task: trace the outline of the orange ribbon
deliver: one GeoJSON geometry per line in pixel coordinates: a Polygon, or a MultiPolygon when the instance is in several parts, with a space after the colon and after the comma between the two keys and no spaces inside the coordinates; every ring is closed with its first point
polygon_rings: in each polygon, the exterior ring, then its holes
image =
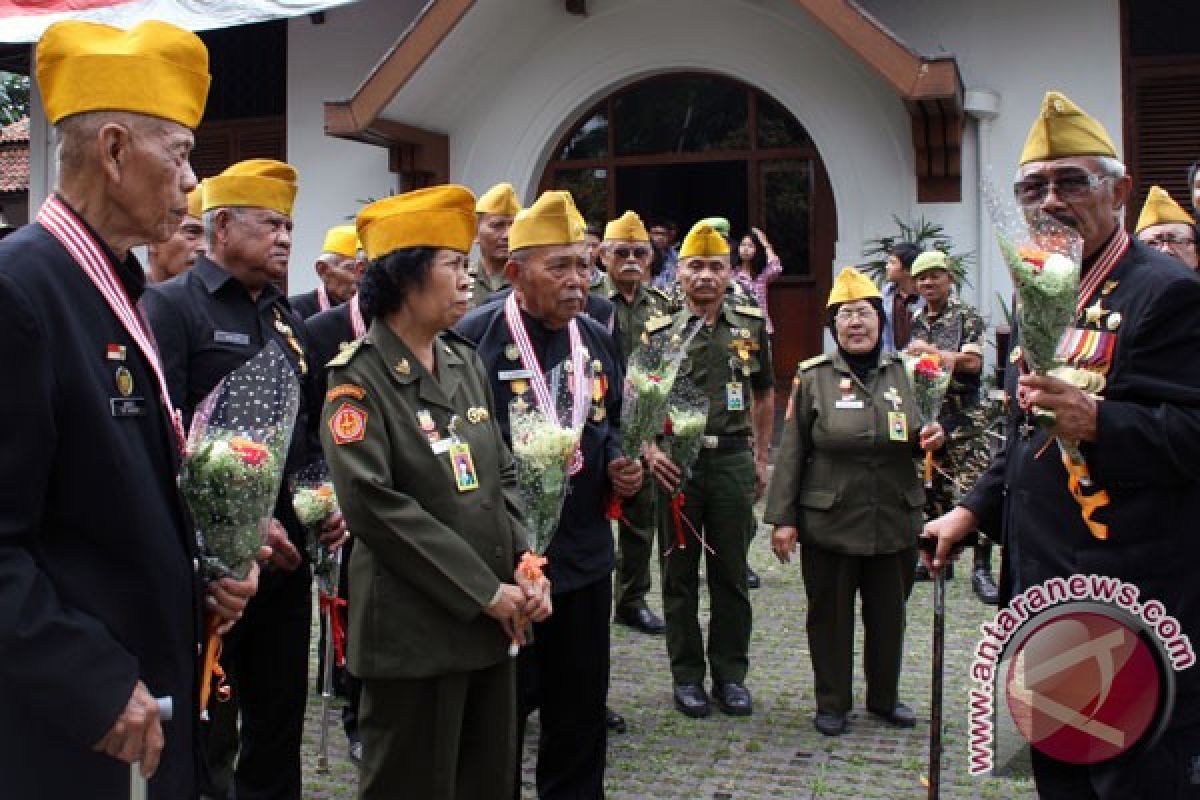
{"type": "Polygon", "coordinates": [[[215,680],[217,697],[220,702],[225,702],[231,697],[231,688],[227,685],[225,672],[219,663],[222,647],[222,637],[217,631],[223,621],[219,615],[210,613],[208,620],[200,689],[200,700],[199,707],[203,719],[207,713],[207,708],[215,680]]]}
{"type": "MultiPolygon", "coordinates": [[[[536,585],[541,585],[545,578],[543,567],[548,563],[546,557],[535,554],[531,551],[526,551],[521,557],[516,570],[522,577],[536,585]]],[[[515,656],[520,646],[520,642],[514,637],[511,644],[510,653],[515,656]]],[[[520,628],[523,628],[528,624],[528,620],[522,614],[520,628]]]]}
{"type": "Polygon", "coordinates": [[[321,591],[318,596],[319,604],[319,612],[326,615],[329,622],[329,630],[327,635],[331,635],[333,639],[336,666],[342,668],[346,665],[345,649],[346,631],[342,616],[338,609],[347,607],[347,600],[321,591]]]}
{"type": "Polygon", "coordinates": [[[928,450],[925,452],[924,465],[924,480],[925,488],[929,489],[933,487],[933,481],[934,459],[933,451],[928,450]]]}
{"type": "Polygon", "coordinates": [[[1086,464],[1075,464],[1064,451],[1061,458],[1068,475],[1068,489],[1081,509],[1083,521],[1093,536],[1099,540],[1106,540],[1108,536],[1108,525],[1092,519],[1093,514],[1099,509],[1109,505],[1110,501],[1107,491],[1102,489],[1089,494],[1084,492],[1083,485],[1091,483],[1090,473],[1086,464]]]}

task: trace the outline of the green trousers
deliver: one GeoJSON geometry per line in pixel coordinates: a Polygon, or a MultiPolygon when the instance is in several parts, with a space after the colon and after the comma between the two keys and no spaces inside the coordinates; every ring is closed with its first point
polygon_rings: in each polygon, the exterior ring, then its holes
{"type": "Polygon", "coordinates": [[[617,613],[630,612],[646,607],[646,597],[651,587],[650,560],[652,556],[657,525],[655,503],[657,493],[651,480],[647,480],[640,491],[625,502],[622,508],[624,519],[618,523],[617,564],[614,579],[614,605],[617,613]]]}
{"type": "Polygon", "coordinates": [[[860,596],[864,633],[864,670],[867,686],[866,706],[871,710],[891,712],[898,700],[898,685],[902,662],[907,600],[913,585],[916,557],[916,546],[892,554],[869,556],[847,555],[812,546],[801,546],[802,571],[808,603],[807,630],[818,711],[846,714],[852,707],[852,673],[856,595],[860,596]]]}
{"type": "Polygon", "coordinates": [[[363,679],[360,712],[360,732],[364,749],[358,796],[361,800],[393,800],[397,798],[421,798],[427,800],[505,800],[511,796],[516,747],[515,659],[506,658],[494,666],[480,670],[419,679],[363,679]]]}
{"type": "Polygon", "coordinates": [[[708,635],[707,662],[714,682],[744,682],[749,663],[748,652],[752,626],[752,612],[746,577],[747,521],[754,498],[754,465],[751,451],[702,450],[685,485],[683,515],[705,538],[711,554],[684,524],[684,545],[679,547],[672,518],[670,497],[660,491],[658,512],[662,558],[662,592],[668,651],[674,683],[702,683],[706,673],[705,648],[699,620],[699,595],[698,574],[700,559],[704,555],[711,610],[708,635]]]}

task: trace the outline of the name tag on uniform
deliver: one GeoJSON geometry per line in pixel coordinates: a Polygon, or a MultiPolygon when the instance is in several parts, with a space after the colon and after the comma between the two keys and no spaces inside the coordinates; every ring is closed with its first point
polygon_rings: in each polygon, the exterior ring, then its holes
{"type": "Polygon", "coordinates": [[[230,344],[244,346],[250,343],[249,335],[242,333],[217,330],[214,333],[214,339],[217,343],[230,344]]]}
{"type": "Polygon", "coordinates": [[[743,384],[739,382],[731,382],[726,385],[727,411],[745,411],[745,402],[743,384]]]}
{"type": "Polygon", "coordinates": [[[532,379],[532,374],[530,370],[524,369],[519,369],[515,370],[502,370],[498,372],[498,381],[512,381],[528,379],[532,379]]]}
{"type": "Polygon", "coordinates": [[[898,441],[903,442],[908,440],[908,435],[907,418],[905,412],[892,411],[888,413],[889,437],[891,441],[898,441]]]}
{"type": "Polygon", "coordinates": [[[864,401],[857,399],[843,399],[835,402],[835,409],[843,409],[860,410],[864,408],[864,401]]]}
{"type": "Polygon", "coordinates": [[[121,397],[119,398],[110,398],[110,404],[112,416],[116,418],[141,417],[146,416],[146,405],[144,397],[121,397]]]}

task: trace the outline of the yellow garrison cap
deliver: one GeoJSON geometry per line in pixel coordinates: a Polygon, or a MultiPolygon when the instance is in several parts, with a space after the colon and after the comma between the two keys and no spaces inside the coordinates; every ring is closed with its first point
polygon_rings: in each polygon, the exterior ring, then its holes
{"type": "Polygon", "coordinates": [[[1020,164],[1074,156],[1100,156],[1117,157],[1116,149],[1104,127],[1060,92],[1050,90],[1044,97],[1039,115],[1034,121],[1020,157],[1020,164]]]}
{"type": "Polygon", "coordinates": [[[1140,232],[1146,228],[1156,225],[1171,223],[1195,224],[1195,220],[1160,186],[1155,185],[1150,188],[1148,195],[1137,222],[1135,232],[1140,232]]]}
{"type": "Polygon", "coordinates": [[[619,240],[649,242],[649,236],[641,218],[636,212],[629,210],[617,219],[609,222],[605,229],[603,239],[608,240],[619,240]]]}
{"type": "Polygon", "coordinates": [[[327,231],[322,248],[322,252],[335,254],[350,258],[355,256],[359,248],[357,230],[354,225],[340,225],[331,228],[327,231]]]}
{"type": "Polygon", "coordinates": [[[948,263],[947,256],[943,251],[936,249],[920,253],[913,262],[910,269],[911,275],[914,278],[925,272],[936,269],[950,270],[948,263]]]}
{"type": "Polygon", "coordinates": [[[694,225],[683,241],[678,255],[679,259],[695,257],[707,257],[728,255],[730,251],[728,243],[707,220],[702,220],[694,225]]]}
{"type": "Polygon", "coordinates": [[[203,191],[204,183],[200,182],[187,196],[187,212],[188,216],[198,219],[202,219],[203,209],[203,191]]]}
{"type": "Polygon", "coordinates": [[[254,207],[270,209],[291,216],[295,195],[297,191],[297,172],[292,166],[279,161],[268,159],[251,159],[234,164],[218,175],[205,179],[203,209],[207,211],[215,208],[236,207],[254,207]]]}
{"type": "Polygon", "coordinates": [[[476,233],[475,196],[468,188],[459,185],[445,184],[412,191],[378,200],[361,209],[356,218],[357,233],[368,258],[373,260],[400,249],[419,247],[442,248],[465,253],[469,251],[476,233]]]}
{"type": "Polygon", "coordinates": [[[511,183],[503,182],[495,185],[479,197],[474,210],[478,213],[485,213],[509,216],[515,216],[521,209],[521,204],[511,183]]]}
{"type": "Polygon", "coordinates": [[[835,280],[829,296],[827,307],[848,302],[873,298],[881,298],[881,293],[873,281],[861,272],[853,267],[845,267],[835,280]]]}
{"type": "Polygon", "coordinates": [[[510,250],[515,251],[529,247],[555,245],[573,244],[584,240],[586,224],[576,208],[570,192],[561,190],[550,190],[543,193],[533,205],[518,212],[509,233],[510,250]]]}
{"type": "Polygon", "coordinates": [[[195,129],[203,114],[210,82],[207,47],[195,34],[162,21],[144,21],[128,31],[102,24],[68,19],[47,27],[36,47],[36,69],[37,81],[51,125],[68,116],[88,111],[126,111],[167,119],[195,129]]]}

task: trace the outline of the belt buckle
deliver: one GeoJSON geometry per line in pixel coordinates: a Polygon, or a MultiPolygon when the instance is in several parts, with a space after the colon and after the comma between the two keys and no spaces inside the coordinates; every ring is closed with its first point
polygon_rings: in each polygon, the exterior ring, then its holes
{"type": "Polygon", "coordinates": [[[701,441],[702,449],[716,449],[719,444],[719,437],[716,435],[703,435],[701,441]]]}

